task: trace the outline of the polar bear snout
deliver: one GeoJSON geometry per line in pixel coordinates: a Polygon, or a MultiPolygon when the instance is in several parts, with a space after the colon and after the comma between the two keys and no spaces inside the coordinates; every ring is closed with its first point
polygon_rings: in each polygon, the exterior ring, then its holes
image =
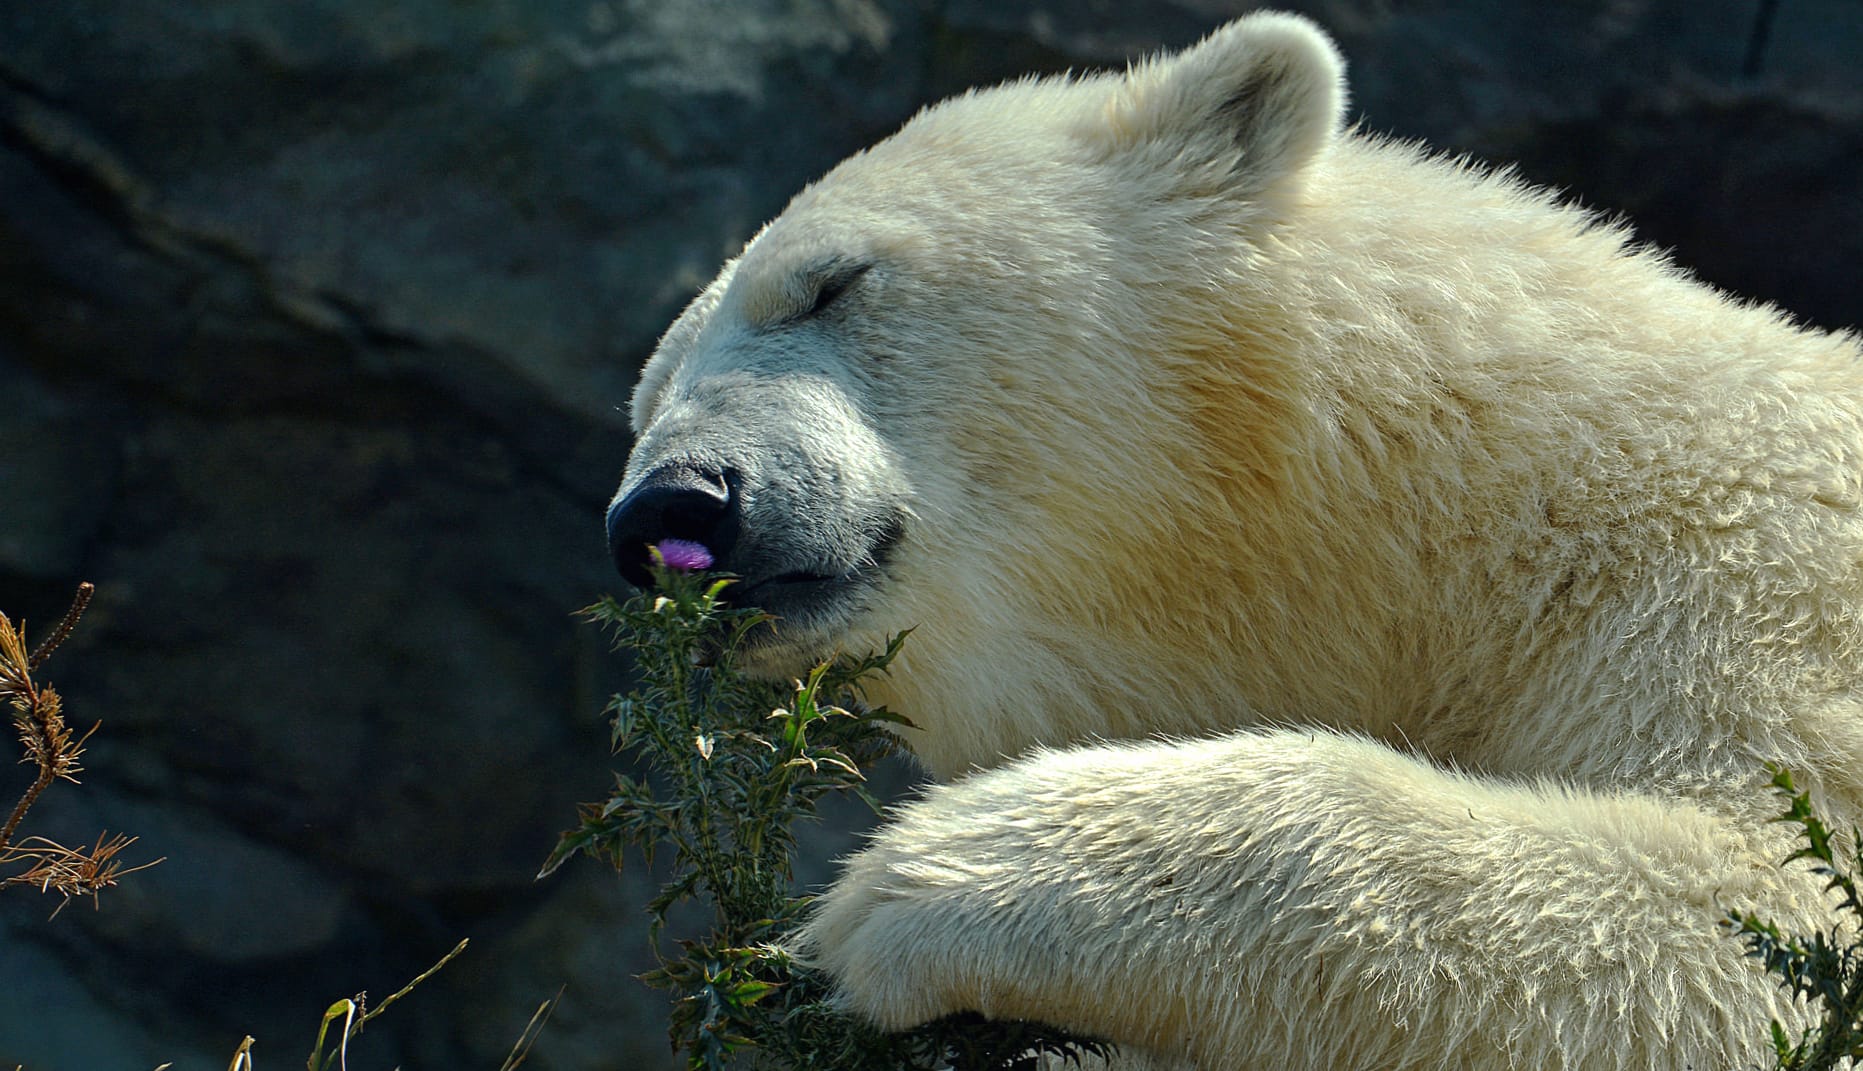
{"type": "MultiPolygon", "coordinates": [[[[748,455],[739,468],[685,454],[674,459],[648,463],[646,474],[630,481],[606,514],[609,550],[621,578],[638,589],[652,587],[652,548],[672,539],[702,545],[709,554],[710,566],[737,579],[724,598],[731,605],[757,608],[781,620],[787,641],[828,645],[866,608],[904,534],[904,512],[884,498],[875,499],[851,493],[845,473],[813,468],[798,455],[781,467],[775,458],[748,455]],[[765,478],[760,471],[775,467],[782,478],[765,478]]],[[[777,638],[765,629],[751,645],[770,645],[777,638]]]]}
{"type": "Polygon", "coordinates": [[[792,352],[748,343],[684,354],[654,393],[605,521],[610,554],[621,577],[638,589],[652,587],[652,547],[671,539],[699,544],[708,551],[709,568],[733,580],[721,597],[730,606],[761,611],[769,623],[744,638],[737,651],[754,655],[752,671],[782,677],[804,671],[864,625],[876,627],[896,552],[904,548],[913,488],[891,445],[869,419],[859,390],[817,370],[785,368],[792,352]]]}
{"type": "Polygon", "coordinates": [[[633,490],[610,508],[606,520],[609,549],[621,578],[637,588],[651,587],[649,547],[669,538],[702,544],[719,563],[728,561],[737,543],[741,525],[735,472],[684,462],[664,464],[647,474],[633,490]]]}

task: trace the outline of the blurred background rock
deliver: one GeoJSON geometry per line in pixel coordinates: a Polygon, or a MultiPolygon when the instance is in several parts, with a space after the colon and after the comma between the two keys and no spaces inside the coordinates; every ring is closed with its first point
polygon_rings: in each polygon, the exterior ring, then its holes
{"type": "MultiPolygon", "coordinates": [[[[660,996],[640,988],[642,877],[616,878],[584,862],[541,884],[531,877],[574,805],[607,785],[603,697],[620,684],[617,661],[571,611],[614,589],[599,520],[629,447],[622,409],[636,368],[682,304],[796,188],[943,94],[1024,72],[1103,66],[1188,41],[1253,5],[1212,0],[396,0],[5,0],[0,3],[0,609],[49,626],[80,578],[100,586],[90,617],[47,670],[82,725],[101,717],[83,789],[54,788],[34,816],[38,832],[84,842],[104,828],[142,835],[129,857],[168,861],[48,923],[52,902],[12,889],[0,909],[0,1065],[51,1071],[221,1068],[248,1031],[261,1067],[297,1066],[326,1004],[365,987],[380,998],[467,935],[471,950],[367,1033],[354,1063],[369,1068],[495,1068],[537,1004],[565,989],[530,1066],[588,1070],[667,1067],[660,996]]],[[[1636,224],[1711,281],[1829,326],[1863,324],[1863,3],[1745,0],[1623,0],[1521,4],[1339,0],[1294,4],[1331,27],[1351,61],[1356,114],[1366,127],[1503,162],[1636,224]]],[[[846,815],[822,830],[818,856],[852,842],[846,815]]]]}

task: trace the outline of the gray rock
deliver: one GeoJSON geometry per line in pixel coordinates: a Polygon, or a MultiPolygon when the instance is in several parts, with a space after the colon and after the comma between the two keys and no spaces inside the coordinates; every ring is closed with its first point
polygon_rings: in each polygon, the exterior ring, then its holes
{"type": "Polygon", "coordinates": [[[65,961],[35,941],[32,932],[37,922],[0,926],[0,979],[6,979],[13,998],[0,1003],[0,1063],[9,1068],[22,1066],[30,1071],[96,1071],[121,1068],[142,1071],[181,1055],[199,1058],[175,1065],[209,1067],[209,1050],[178,1054],[172,1038],[164,1038],[125,1017],[123,1009],[96,995],[82,966],[65,961]]]}
{"type": "MultiPolygon", "coordinates": [[[[99,831],[131,829],[138,840],[118,857],[129,867],[163,860],[102,892],[97,910],[72,910],[70,923],[132,956],[153,958],[190,957],[214,965],[239,968],[304,955],[328,946],[346,925],[357,925],[355,900],[349,890],[306,859],[242,832],[216,814],[180,809],[169,799],[154,801],[124,797],[98,787],[55,786],[33,816],[33,830],[67,845],[94,844],[99,831]]],[[[73,909],[92,905],[74,900],[73,909]]]]}
{"type": "Polygon", "coordinates": [[[78,398],[53,390],[36,377],[0,358],[0,381],[10,385],[9,418],[0,423],[0,570],[40,579],[62,578],[78,573],[102,529],[116,499],[119,462],[111,429],[78,398]]]}

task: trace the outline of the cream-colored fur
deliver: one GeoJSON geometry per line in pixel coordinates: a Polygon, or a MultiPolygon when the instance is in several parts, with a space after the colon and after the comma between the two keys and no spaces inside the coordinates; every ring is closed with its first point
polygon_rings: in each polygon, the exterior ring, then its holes
{"type": "Polygon", "coordinates": [[[895,1028],[963,1009],[1052,1021],[1155,1056],[1216,1068],[1735,1068],[1759,1060],[1768,1017],[1802,1015],[1715,925],[1727,907],[1754,908],[1795,927],[1828,922],[1816,879],[1774,865],[1791,847],[1763,787],[1768,760],[1794,767],[1838,826],[1863,819],[1863,346],[1712,291],[1614,227],[1505,176],[1341,129],[1343,68],[1330,42],[1304,19],[1258,14],[1229,25],[1193,49],[1116,75],[1025,81],[942,103],[798,196],[670,331],[635,394],[638,445],[628,481],[668,459],[776,458],[796,471],[764,492],[799,526],[832,525],[863,503],[886,503],[906,518],[882,581],[845,614],[784,631],[757,654],[769,672],[918,627],[877,695],[922,726],[909,741],[944,784],[904,810],[825,895],[805,943],[854,1011],[895,1028]],[[827,312],[808,313],[826,263],[871,264],[827,312]]]}

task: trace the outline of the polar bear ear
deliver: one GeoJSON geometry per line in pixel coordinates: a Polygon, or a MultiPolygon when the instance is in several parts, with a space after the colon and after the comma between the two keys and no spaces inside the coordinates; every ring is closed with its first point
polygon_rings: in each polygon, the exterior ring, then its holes
{"type": "Polygon", "coordinates": [[[1296,173],[1337,135],[1345,108],[1344,61],[1330,38],[1312,22],[1300,16],[1272,12],[1249,15],[1228,24],[1181,53],[1148,61],[1128,71],[1109,102],[1107,131],[1111,153],[1140,152],[1148,165],[1172,167],[1194,184],[1214,183],[1234,194],[1259,197],[1296,173]]]}

